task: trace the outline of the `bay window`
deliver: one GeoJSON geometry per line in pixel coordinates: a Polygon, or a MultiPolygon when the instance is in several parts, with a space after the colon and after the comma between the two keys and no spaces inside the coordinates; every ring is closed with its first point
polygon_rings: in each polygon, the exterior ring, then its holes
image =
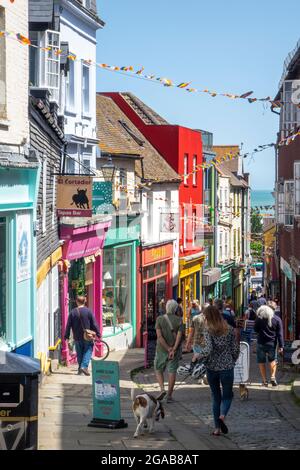
{"type": "Polygon", "coordinates": [[[299,103],[297,99],[297,89],[299,86],[299,80],[287,80],[283,83],[283,87],[282,100],[284,105],[281,111],[280,121],[281,136],[282,138],[288,136],[300,123],[300,108],[298,107],[299,103]]]}
{"type": "Polygon", "coordinates": [[[296,162],[294,162],[294,181],[295,199],[295,216],[300,216],[300,161],[296,162]]]}
{"type": "Polygon", "coordinates": [[[293,225],[294,209],[294,181],[285,181],[284,184],[284,225],[288,226],[293,225]]]}
{"type": "Polygon", "coordinates": [[[284,212],[285,214],[284,208],[285,210],[284,203],[284,182],[279,182],[277,183],[276,196],[276,220],[278,224],[284,224],[284,212]]]}

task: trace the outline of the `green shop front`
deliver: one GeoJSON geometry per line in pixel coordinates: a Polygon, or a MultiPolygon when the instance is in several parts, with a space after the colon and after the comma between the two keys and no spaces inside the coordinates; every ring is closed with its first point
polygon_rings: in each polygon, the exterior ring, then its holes
{"type": "Polygon", "coordinates": [[[233,262],[220,264],[218,266],[221,270],[221,276],[218,283],[218,297],[224,299],[226,299],[226,297],[231,297],[232,299],[233,291],[232,270],[233,269],[235,265],[234,260],[233,262]]]}
{"type": "Polygon", "coordinates": [[[140,218],[136,215],[131,215],[122,216],[114,215],[111,228],[108,231],[103,252],[103,270],[102,293],[103,338],[109,345],[111,349],[116,350],[126,349],[134,345],[136,337],[137,283],[137,252],[139,244],[140,228],[140,218]]]}
{"type": "MultiPolygon", "coordinates": [[[[33,356],[36,352],[35,334],[36,314],[36,256],[35,219],[38,176],[38,164],[32,163],[27,163],[23,156],[24,163],[0,163],[0,350],[11,351],[29,356],[33,356]]],[[[20,155],[9,154],[13,157],[20,159],[20,155]]]]}

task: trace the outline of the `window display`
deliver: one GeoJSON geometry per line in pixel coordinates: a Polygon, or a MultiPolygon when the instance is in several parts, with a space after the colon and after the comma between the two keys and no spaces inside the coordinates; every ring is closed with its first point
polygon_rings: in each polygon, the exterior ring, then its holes
{"type": "Polygon", "coordinates": [[[108,248],[104,250],[103,273],[103,314],[104,326],[114,326],[125,323],[131,323],[131,251],[132,247],[128,245],[123,247],[108,248]]]}

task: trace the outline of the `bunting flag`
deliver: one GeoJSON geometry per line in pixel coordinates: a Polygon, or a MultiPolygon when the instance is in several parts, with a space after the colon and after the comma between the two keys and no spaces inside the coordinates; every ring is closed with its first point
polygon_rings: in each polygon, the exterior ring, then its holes
{"type": "MultiPolygon", "coordinates": [[[[117,73],[124,74],[137,77],[141,79],[159,83],[166,87],[175,87],[191,93],[205,93],[210,95],[211,97],[222,96],[232,100],[236,100],[238,99],[246,101],[251,104],[255,102],[263,102],[270,103],[271,107],[276,108],[281,108],[284,104],[280,101],[273,101],[270,96],[263,98],[249,97],[255,93],[251,90],[241,94],[231,93],[221,93],[213,90],[193,88],[190,87],[191,81],[183,81],[177,84],[173,79],[157,77],[155,74],[147,75],[143,73],[145,69],[143,66],[135,71],[133,66],[113,66],[103,63],[99,64],[89,59],[77,58],[75,54],[69,54],[68,59],[84,63],[91,66],[95,66],[99,68],[117,73]]],[[[13,33],[4,31],[0,31],[0,37],[6,37],[17,40],[20,44],[25,45],[47,51],[54,49],[54,53],[57,57],[62,54],[62,50],[52,46],[45,48],[31,44],[31,40],[20,33],[13,33]]]]}
{"type": "Polygon", "coordinates": [[[31,45],[31,43],[30,39],[22,35],[23,34],[17,33],[19,34],[16,34],[17,39],[20,43],[24,45],[29,45],[27,46],[31,45]]]}
{"type": "Polygon", "coordinates": [[[277,145],[279,147],[286,145],[290,145],[296,138],[296,137],[300,135],[300,131],[298,131],[292,135],[285,138],[280,141],[279,142],[277,145]]]}

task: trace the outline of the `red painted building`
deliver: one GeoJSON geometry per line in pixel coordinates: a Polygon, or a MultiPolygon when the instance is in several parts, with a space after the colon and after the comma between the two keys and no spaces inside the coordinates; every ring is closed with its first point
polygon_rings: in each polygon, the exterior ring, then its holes
{"type": "Polygon", "coordinates": [[[182,182],[179,188],[179,196],[181,223],[180,240],[180,265],[178,293],[184,300],[184,308],[185,314],[190,301],[195,298],[201,299],[202,293],[202,268],[205,258],[203,247],[203,170],[196,167],[203,163],[202,142],[201,132],[178,125],[171,125],[139,99],[130,93],[102,93],[112,98],[119,107],[176,172],[182,176],[182,182]]]}

